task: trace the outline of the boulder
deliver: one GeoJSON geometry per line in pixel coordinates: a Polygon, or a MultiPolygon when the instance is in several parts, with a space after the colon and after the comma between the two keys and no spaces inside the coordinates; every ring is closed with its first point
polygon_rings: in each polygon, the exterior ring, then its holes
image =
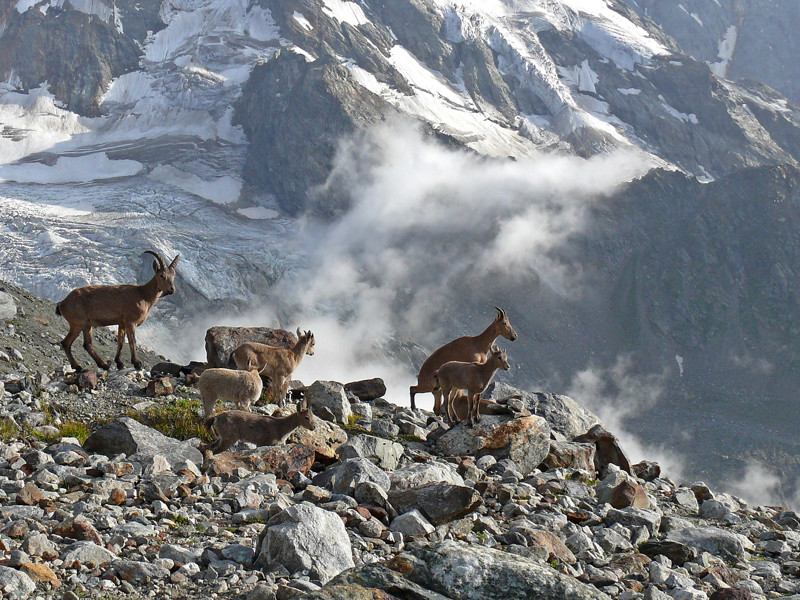
{"type": "Polygon", "coordinates": [[[13,319],[17,313],[17,305],[13,296],[4,291],[0,291],[0,320],[6,320],[13,319]]]}
{"type": "Polygon", "coordinates": [[[0,566],[0,589],[2,589],[2,596],[11,600],[25,600],[31,596],[37,588],[32,579],[26,574],[10,567],[0,566]]]}
{"type": "Polygon", "coordinates": [[[386,393],[386,387],[384,381],[380,377],[367,380],[362,380],[348,383],[344,385],[345,392],[354,395],[362,402],[366,402],[383,397],[386,393]]]}
{"type": "Polygon", "coordinates": [[[177,363],[167,362],[159,362],[150,369],[150,373],[151,377],[156,378],[165,376],[176,377],[176,378],[182,373],[183,367],[177,363]]]}
{"type": "Polygon", "coordinates": [[[595,450],[595,445],[590,443],[580,443],[551,440],[549,452],[543,463],[547,469],[558,468],[565,468],[583,470],[588,472],[593,478],[595,474],[594,458],[595,450]]]}
{"type": "Polygon", "coordinates": [[[639,546],[639,552],[651,558],[662,555],[670,559],[673,565],[682,566],[685,562],[693,560],[697,554],[694,548],[678,542],[666,540],[658,541],[646,541],[639,546]]]}
{"type": "Polygon", "coordinates": [[[509,458],[516,464],[522,474],[526,476],[539,466],[548,454],[550,447],[550,428],[544,418],[537,416],[515,418],[505,415],[487,415],[481,417],[481,421],[473,427],[469,427],[465,421],[448,431],[437,440],[438,450],[447,455],[468,455],[476,457],[491,454],[497,459],[509,458]]]}
{"type": "Polygon", "coordinates": [[[455,466],[450,463],[435,461],[421,463],[416,463],[390,473],[391,489],[395,491],[418,487],[427,484],[441,482],[457,485],[464,485],[464,480],[458,473],[455,466]]]}
{"type": "Polygon", "coordinates": [[[276,565],[282,565],[292,573],[304,570],[308,570],[311,577],[325,583],[342,571],[354,566],[349,538],[342,519],[334,513],[319,508],[306,501],[288,508],[269,520],[259,539],[256,551],[258,557],[256,564],[270,568],[276,565]]]}
{"type": "Polygon", "coordinates": [[[682,543],[724,558],[742,556],[745,551],[755,549],[752,543],[746,536],[715,527],[693,527],[684,529],[670,531],[667,536],[668,540],[682,543]]]}
{"type": "Polygon", "coordinates": [[[78,541],[67,548],[62,556],[62,561],[67,569],[76,562],[89,567],[100,567],[116,560],[116,555],[101,546],[90,541],[78,541]]]}
{"type": "Polygon", "coordinates": [[[356,487],[362,482],[367,481],[371,482],[388,491],[391,485],[390,477],[383,471],[367,459],[359,457],[345,460],[333,473],[330,480],[330,487],[336,493],[341,493],[351,495],[354,493],[356,487]]]}
{"type": "Polygon", "coordinates": [[[392,506],[400,513],[405,513],[417,507],[427,519],[436,526],[464,516],[476,508],[481,503],[481,496],[474,488],[461,485],[456,485],[445,483],[433,483],[422,486],[400,490],[389,490],[389,500],[392,506]]]}
{"type": "Polygon", "coordinates": [[[427,520],[417,508],[398,516],[391,523],[389,529],[401,533],[407,537],[422,537],[431,533],[436,530],[427,520]]]}
{"type": "Polygon", "coordinates": [[[316,381],[306,389],[306,397],[315,415],[329,421],[333,421],[337,423],[348,424],[351,414],[350,403],[347,398],[346,394],[342,385],[336,382],[330,381],[316,381]]]}
{"type": "Polygon", "coordinates": [[[315,427],[313,431],[300,426],[287,437],[287,443],[292,443],[303,444],[312,447],[317,454],[317,460],[324,463],[331,463],[338,459],[338,455],[336,449],[348,440],[347,433],[340,427],[334,423],[320,419],[315,419],[315,427]]]}
{"type": "Polygon", "coordinates": [[[533,393],[521,390],[504,383],[497,383],[491,394],[491,398],[500,403],[515,404],[508,399],[519,399],[524,407],[532,414],[544,417],[550,426],[556,441],[569,441],[600,423],[600,419],[571,398],[567,396],[550,393],[533,393]]]}
{"type": "Polygon", "coordinates": [[[628,508],[620,509],[611,508],[605,516],[604,522],[609,525],[616,523],[629,527],[646,527],[651,537],[658,533],[661,522],[661,513],[655,510],[648,510],[629,507],[628,508]]]}
{"type": "Polygon", "coordinates": [[[616,437],[599,424],[594,426],[585,433],[574,438],[573,442],[590,443],[595,444],[595,468],[599,473],[609,464],[613,464],[628,473],[632,475],[632,468],[629,460],[620,446],[616,437]]]}
{"type": "Polygon", "coordinates": [[[153,429],[144,425],[129,417],[123,417],[115,421],[104,425],[91,434],[84,443],[83,447],[86,451],[101,453],[111,457],[124,453],[129,457],[144,463],[152,462],[154,455],[163,455],[174,468],[188,460],[196,464],[202,464],[203,456],[196,448],[187,443],[168,437],[153,429]]]}
{"type": "Polygon", "coordinates": [[[346,443],[339,447],[337,451],[341,459],[364,457],[375,461],[378,466],[388,470],[393,470],[397,469],[400,459],[403,455],[404,449],[402,445],[396,442],[370,435],[361,434],[353,437],[346,443]]]}
{"type": "Polygon", "coordinates": [[[125,560],[118,560],[113,564],[113,569],[116,574],[121,580],[126,581],[134,585],[143,585],[155,581],[166,579],[170,576],[170,571],[165,567],[143,561],[125,560]]]}
{"type": "Polygon", "coordinates": [[[161,397],[170,395],[174,393],[176,388],[177,382],[173,377],[167,376],[163,376],[149,381],[146,388],[147,394],[152,397],[161,397]]]}
{"type": "Polygon", "coordinates": [[[459,600],[526,600],[533,597],[539,600],[608,600],[608,596],[593,586],[585,584],[538,561],[495,549],[448,540],[437,544],[410,544],[408,551],[397,556],[387,565],[422,587],[459,600]]]}
{"type": "Polygon", "coordinates": [[[255,342],[283,348],[291,348],[298,341],[294,333],[281,329],[275,329],[264,327],[237,327],[217,326],[206,330],[205,343],[207,362],[209,367],[235,367],[230,361],[231,353],[244,342],[255,342]]]}
{"type": "Polygon", "coordinates": [[[227,476],[240,468],[244,468],[250,471],[273,473],[277,476],[289,480],[295,472],[308,473],[315,462],[316,452],[314,448],[303,444],[287,444],[275,446],[266,446],[240,453],[225,452],[207,457],[205,465],[207,476],[227,476]]]}

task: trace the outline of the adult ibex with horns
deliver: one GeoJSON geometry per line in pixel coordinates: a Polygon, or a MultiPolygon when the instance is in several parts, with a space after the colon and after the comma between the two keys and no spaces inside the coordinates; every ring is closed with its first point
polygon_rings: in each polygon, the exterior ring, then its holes
{"type": "Polygon", "coordinates": [[[92,327],[118,325],[116,362],[117,369],[123,369],[123,364],[120,357],[126,334],[130,345],[132,365],[139,370],[143,366],[136,353],[135,338],[135,328],[144,323],[153,307],[162,296],[173,294],[175,290],[174,280],[179,257],[177,254],[168,267],[159,252],[149,250],[144,253],[152,254],[156,259],[153,263],[154,275],[149,281],[141,285],[124,284],[112,285],[91,285],[74,289],[60,302],[56,305],[56,314],[64,317],[69,322],[69,331],[61,343],[72,367],[79,372],[82,368],[73,357],[71,349],[72,344],[79,334],[83,331],[84,341],[83,346],[100,368],[108,370],[109,366],[95,351],[92,341],[92,327]]]}
{"type": "Polygon", "coordinates": [[[497,315],[493,322],[481,333],[475,336],[465,336],[452,341],[437,349],[423,364],[419,371],[417,386],[410,386],[410,400],[411,408],[415,408],[415,394],[429,392],[434,393],[434,413],[439,414],[441,407],[441,390],[436,388],[434,373],[445,363],[450,361],[473,362],[485,362],[495,340],[498,336],[502,336],[512,341],[516,339],[517,335],[510,323],[507,314],[501,309],[496,307],[497,315]]]}

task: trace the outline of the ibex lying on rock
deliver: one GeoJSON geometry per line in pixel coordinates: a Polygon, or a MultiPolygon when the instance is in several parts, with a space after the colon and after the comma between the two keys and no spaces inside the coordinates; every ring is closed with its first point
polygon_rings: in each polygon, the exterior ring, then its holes
{"type": "Polygon", "coordinates": [[[283,406],[292,374],[300,363],[304,355],[314,355],[315,338],[312,332],[307,330],[304,334],[298,327],[297,332],[298,340],[292,348],[281,348],[253,342],[246,342],[235,349],[232,355],[233,360],[239,369],[246,369],[255,368],[264,376],[270,377],[271,383],[270,393],[271,401],[279,405],[283,406]]]}
{"type": "Polygon", "coordinates": [[[249,370],[236,370],[221,368],[206,369],[200,376],[197,385],[201,393],[205,417],[209,418],[213,412],[214,406],[217,400],[226,400],[234,402],[239,410],[249,410],[249,406],[260,398],[263,386],[262,380],[255,367],[249,370]]]}
{"type": "Polygon", "coordinates": [[[492,380],[497,369],[508,370],[510,366],[505,351],[492,347],[491,353],[485,363],[452,361],[445,363],[433,374],[444,400],[443,411],[451,422],[455,420],[452,400],[460,389],[466,390],[468,398],[468,412],[470,425],[474,425],[479,419],[480,395],[492,380]]]}
{"type": "Polygon", "coordinates": [[[83,346],[99,367],[107,370],[110,366],[97,353],[93,347],[92,327],[118,325],[115,362],[118,369],[123,369],[123,364],[120,357],[126,334],[130,345],[132,365],[139,370],[143,366],[136,353],[135,329],[146,320],[151,310],[162,296],[173,294],[175,290],[174,280],[179,256],[175,257],[168,267],[161,255],[154,251],[148,250],[157,260],[153,262],[154,275],[147,283],[140,285],[123,284],[119,285],[91,285],[75,289],[56,305],[55,314],[65,317],[69,324],[69,331],[61,343],[72,367],[77,371],[83,370],[73,356],[71,349],[72,343],[82,331],[85,340],[83,346]]]}
{"type": "Polygon", "coordinates": [[[440,391],[435,391],[434,372],[448,361],[477,362],[485,362],[493,343],[498,336],[502,336],[512,341],[516,339],[517,335],[511,325],[507,315],[502,309],[495,307],[497,311],[497,316],[487,329],[476,336],[465,336],[452,341],[436,350],[423,364],[419,371],[417,386],[410,386],[410,400],[411,408],[415,408],[415,393],[433,392],[434,398],[433,413],[440,414],[442,396],[440,391]]]}
{"type": "Polygon", "coordinates": [[[250,442],[259,446],[275,445],[284,443],[286,439],[297,427],[301,426],[312,431],[315,427],[314,416],[306,400],[297,405],[297,412],[285,417],[271,417],[237,410],[223,412],[206,420],[205,425],[215,436],[215,440],[204,449],[216,453],[222,452],[229,448],[238,441],[250,442]]]}

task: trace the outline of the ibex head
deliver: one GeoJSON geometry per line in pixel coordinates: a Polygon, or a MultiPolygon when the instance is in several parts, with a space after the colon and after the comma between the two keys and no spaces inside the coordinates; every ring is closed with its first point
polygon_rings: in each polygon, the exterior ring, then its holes
{"type": "Polygon", "coordinates": [[[306,331],[304,334],[298,326],[297,331],[298,342],[305,342],[306,346],[305,354],[310,356],[314,355],[315,349],[315,339],[313,333],[310,331],[306,331]]]}
{"type": "Polygon", "coordinates": [[[509,319],[505,311],[497,307],[495,307],[498,312],[495,322],[498,328],[499,334],[513,342],[517,337],[517,335],[510,323],[509,319]]]}
{"type": "Polygon", "coordinates": [[[153,263],[153,268],[155,273],[154,277],[158,288],[162,296],[170,295],[175,292],[175,286],[174,281],[176,274],[176,267],[180,255],[176,255],[172,262],[167,266],[162,256],[157,251],[148,250],[143,253],[152,254],[156,259],[153,263]]]}
{"type": "Polygon", "coordinates": [[[495,362],[497,364],[497,368],[504,370],[508,370],[510,368],[510,364],[508,358],[507,353],[503,350],[496,346],[492,346],[491,352],[492,354],[492,358],[495,362]]]}
{"type": "Polygon", "coordinates": [[[314,416],[306,398],[297,404],[297,413],[300,418],[299,426],[303,427],[310,430],[315,430],[315,425],[314,416]]]}

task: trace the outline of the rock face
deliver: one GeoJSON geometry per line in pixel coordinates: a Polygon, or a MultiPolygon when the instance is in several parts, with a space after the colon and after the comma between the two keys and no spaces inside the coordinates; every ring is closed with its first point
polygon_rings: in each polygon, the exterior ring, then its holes
{"type": "Polygon", "coordinates": [[[255,342],[278,347],[291,348],[297,341],[296,335],[286,330],[263,327],[236,327],[216,326],[208,329],[205,338],[206,355],[208,366],[214,368],[222,367],[227,368],[236,368],[230,359],[231,354],[238,346],[245,342],[255,342]]]}
{"type": "Polygon", "coordinates": [[[257,561],[265,566],[277,564],[283,565],[291,571],[308,570],[313,577],[325,583],[342,571],[354,566],[347,532],[342,521],[337,515],[319,508],[306,502],[288,508],[270,520],[257,548],[257,561]]]}
{"type": "Polygon", "coordinates": [[[567,597],[577,600],[607,600],[607,596],[592,586],[586,585],[539,562],[492,549],[480,549],[458,542],[447,541],[440,544],[412,546],[407,554],[399,555],[393,566],[404,572],[409,579],[423,586],[448,596],[471,600],[496,599],[501,600],[521,600],[533,597],[544,600],[562,600],[567,597]]]}
{"type": "Polygon", "coordinates": [[[517,465],[523,475],[527,475],[542,463],[549,451],[550,443],[550,428],[545,418],[534,416],[517,418],[501,415],[481,416],[481,421],[473,428],[468,427],[466,423],[462,423],[440,437],[437,443],[440,450],[445,454],[458,456],[463,455],[470,455],[478,457],[490,454],[498,459],[509,458],[517,465]]]}
{"type": "Polygon", "coordinates": [[[123,417],[118,420],[103,426],[94,432],[84,443],[84,448],[88,451],[103,453],[109,456],[115,456],[121,453],[131,456],[135,455],[144,459],[152,459],[156,454],[166,458],[173,467],[187,460],[200,465],[203,460],[202,454],[194,447],[186,443],[168,437],[128,417],[123,417]]]}

